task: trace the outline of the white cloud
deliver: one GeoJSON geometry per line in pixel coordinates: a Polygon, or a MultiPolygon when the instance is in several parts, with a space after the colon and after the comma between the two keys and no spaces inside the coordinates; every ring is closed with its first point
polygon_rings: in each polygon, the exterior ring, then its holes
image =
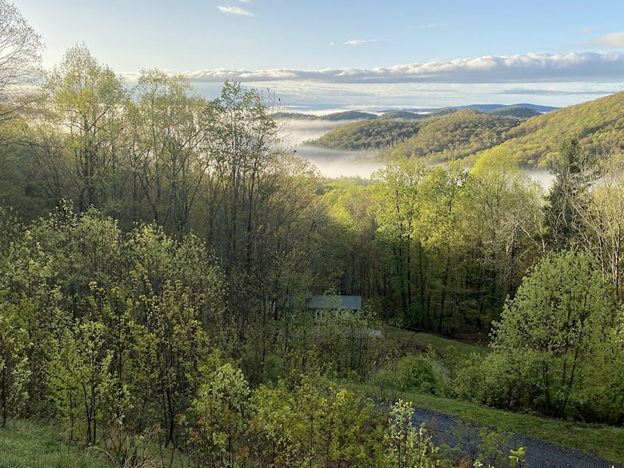
{"type": "Polygon", "coordinates": [[[624,32],[620,32],[618,33],[614,33],[603,36],[592,41],[592,44],[610,47],[619,48],[624,48],[624,32]]]}
{"type": "Polygon", "coordinates": [[[223,13],[231,14],[249,16],[253,16],[253,14],[249,11],[243,8],[238,7],[234,6],[220,6],[222,5],[216,7],[223,13]]]}
{"type": "Polygon", "coordinates": [[[624,53],[614,52],[587,52],[581,53],[572,52],[559,54],[539,53],[532,53],[508,56],[486,56],[448,61],[437,60],[425,63],[403,64],[387,68],[357,69],[353,68],[309,70],[279,69],[253,71],[220,69],[212,70],[202,70],[184,73],[193,82],[221,82],[227,79],[245,82],[280,81],[297,81],[320,82],[340,84],[357,83],[523,83],[542,83],[587,81],[596,82],[620,82],[624,72],[624,53]]]}
{"type": "Polygon", "coordinates": [[[351,40],[344,42],[344,45],[353,46],[362,45],[370,43],[375,43],[380,41],[377,39],[361,39],[359,40],[351,40]]]}
{"type": "Polygon", "coordinates": [[[237,0],[243,3],[250,3],[251,0],[237,0]]]}
{"type": "Polygon", "coordinates": [[[621,90],[609,89],[604,90],[600,89],[591,89],[579,90],[575,89],[567,90],[561,90],[550,88],[545,89],[529,88],[513,88],[511,89],[505,89],[496,93],[496,94],[507,95],[518,95],[541,96],[563,96],[586,95],[607,95],[619,92],[621,90]]]}

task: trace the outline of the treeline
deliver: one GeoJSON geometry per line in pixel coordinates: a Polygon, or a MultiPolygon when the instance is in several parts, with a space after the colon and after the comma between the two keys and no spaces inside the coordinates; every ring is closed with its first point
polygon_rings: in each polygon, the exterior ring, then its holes
{"type": "MultiPolygon", "coordinates": [[[[622,296],[617,209],[620,166],[612,157],[604,162],[572,140],[550,162],[557,179],[547,200],[541,187],[520,171],[514,153],[496,149],[485,152],[470,171],[455,163],[425,168],[414,157],[389,164],[373,176],[372,185],[338,184],[321,180],[311,165],[293,156],[280,142],[277,124],[263,95],[226,82],[220,97],[210,102],[193,94],[185,78],[147,70],[130,91],[109,68],[98,63],[84,46],[73,47],[49,76],[39,103],[2,128],[3,197],[5,206],[11,206],[26,220],[41,216],[70,199],[76,212],[83,213],[92,207],[116,220],[121,231],[130,232],[137,223],[153,222],[177,240],[193,232],[214,255],[227,280],[226,298],[235,336],[260,348],[249,351],[256,361],[248,370],[262,369],[274,344],[275,324],[284,319],[290,309],[301,308],[311,294],[329,290],[366,297],[383,319],[449,334],[471,327],[486,328],[500,315],[506,296],[513,295],[529,268],[547,251],[581,245],[595,253],[612,279],[617,297],[622,296]],[[590,185],[601,177],[600,186],[590,185]]],[[[457,119],[459,131],[469,134],[461,116],[468,113],[481,123],[485,115],[464,109],[448,116],[457,119]]],[[[433,128],[445,118],[429,120],[433,128]]]]}

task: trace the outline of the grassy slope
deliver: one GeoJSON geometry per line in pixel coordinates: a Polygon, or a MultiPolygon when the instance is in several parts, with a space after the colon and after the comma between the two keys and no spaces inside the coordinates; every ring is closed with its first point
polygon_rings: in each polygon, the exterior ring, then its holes
{"type": "MultiPolygon", "coordinates": [[[[348,386],[357,391],[373,396],[393,400],[401,399],[412,402],[415,406],[473,421],[479,424],[496,427],[501,430],[515,432],[570,448],[620,464],[624,464],[624,429],[602,425],[587,425],[525,414],[521,414],[489,408],[465,401],[410,392],[386,390],[381,395],[379,387],[369,384],[348,383],[348,386]]],[[[405,351],[414,350],[426,350],[430,345],[442,358],[465,358],[473,352],[488,353],[488,348],[474,346],[427,333],[419,333],[396,329],[389,329],[387,333],[388,340],[405,351]]]]}
{"type": "Polygon", "coordinates": [[[12,428],[0,428],[0,468],[110,468],[114,466],[104,460],[97,452],[68,446],[62,440],[57,431],[51,428],[33,422],[21,421],[12,422],[12,428]]]}

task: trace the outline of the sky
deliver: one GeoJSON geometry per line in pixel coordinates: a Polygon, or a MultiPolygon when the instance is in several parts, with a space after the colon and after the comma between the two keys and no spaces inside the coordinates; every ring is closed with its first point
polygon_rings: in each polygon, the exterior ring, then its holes
{"type": "Polygon", "coordinates": [[[211,99],[217,96],[225,79],[239,80],[247,86],[273,92],[285,106],[295,110],[348,109],[377,110],[491,103],[510,104],[527,102],[558,107],[579,103],[624,90],[624,0],[526,0],[519,2],[466,0],[330,0],[13,0],[14,4],[46,44],[43,66],[50,68],[59,63],[68,48],[84,42],[95,58],[132,82],[141,70],[156,68],[186,75],[198,92],[211,99]]]}

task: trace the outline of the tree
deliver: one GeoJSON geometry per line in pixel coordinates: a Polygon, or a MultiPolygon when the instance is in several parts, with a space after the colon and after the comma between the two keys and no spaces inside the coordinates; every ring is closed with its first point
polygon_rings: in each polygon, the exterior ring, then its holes
{"type": "Polygon", "coordinates": [[[541,206],[542,199],[538,184],[532,182],[528,175],[521,173],[516,160],[510,152],[503,149],[494,149],[483,153],[477,161],[471,171],[466,192],[466,216],[468,220],[468,236],[474,246],[474,252],[481,274],[471,275],[476,283],[476,298],[480,305],[481,316],[486,310],[499,312],[506,296],[514,293],[527,266],[535,256],[534,249],[540,250],[541,206]]]}
{"type": "Polygon", "coordinates": [[[21,92],[19,85],[26,84],[39,74],[39,64],[41,60],[41,53],[43,46],[40,36],[36,34],[14,5],[10,4],[7,0],[0,0],[0,125],[14,116],[15,111],[22,106],[23,102],[18,102],[21,92]]]}
{"type": "Polygon", "coordinates": [[[64,139],[64,154],[59,154],[56,158],[66,158],[71,161],[69,178],[78,191],[72,194],[77,200],[80,211],[86,211],[90,206],[101,207],[110,201],[121,197],[120,163],[121,153],[120,143],[124,124],[123,110],[128,98],[128,94],[124,82],[108,66],[102,65],[92,56],[85,45],[78,45],[68,50],[60,65],[55,67],[47,81],[45,88],[49,94],[50,118],[56,122],[64,139]]]}
{"type": "Polygon", "coordinates": [[[583,214],[587,208],[590,186],[599,176],[598,167],[595,155],[582,149],[577,139],[571,138],[562,142],[558,153],[548,161],[551,171],[555,176],[555,180],[547,197],[547,203],[544,209],[545,216],[549,230],[551,244],[554,249],[566,249],[578,242],[584,229],[583,222],[583,214]]]}
{"type": "Polygon", "coordinates": [[[460,309],[462,274],[466,271],[462,268],[465,257],[467,222],[465,214],[466,181],[469,175],[457,161],[434,167],[423,182],[423,195],[424,201],[421,240],[424,247],[434,255],[436,261],[431,263],[436,280],[430,294],[431,305],[427,311],[430,319],[437,321],[436,330],[441,333],[446,320],[447,331],[452,331],[454,326],[450,319],[455,318],[460,309]]]}
{"type": "Polygon", "coordinates": [[[438,450],[433,444],[424,424],[418,429],[414,427],[412,417],[415,410],[407,403],[400,400],[393,404],[389,411],[388,424],[385,435],[386,455],[385,465],[394,468],[433,468],[438,467],[439,463],[436,459],[438,450]]]}
{"type": "MultiPolygon", "coordinates": [[[[615,307],[610,288],[606,287],[600,270],[590,254],[571,251],[565,251],[544,257],[532,273],[524,279],[513,300],[507,302],[500,322],[494,324],[492,349],[493,353],[486,359],[485,373],[495,372],[487,366],[502,360],[509,365],[500,375],[511,372],[524,379],[522,392],[524,405],[536,405],[548,414],[559,417],[567,416],[572,401],[580,391],[598,384],[588,377],[593,368],[609,365],[600,359],[604,348],[609,345],[616,318],[615,307]]],[[[505,390],[495,386],[487,390],[494,393],[505,390]]]]}
{"type": "Polygon", "coordinates": [[[2,292],[0,291],[0,418],[2,422],[2,427],[6,426],[8,416],[14,416],[21,410],[28,398],[27,386],[31,373],[28,358],[28,353],[33,344],[30,340],[23,315],[32,314],[32,304],[25,300],[18,307],[4,300],[2,292]]]}
{"type": "Polygon", "coordinates": [[[423,203],[422,186],[425,178],[431,171],[414,160],[402,159],[395,163],[391,163],[373,175],[374,184],[373,189],[377,205],[377,217],[379,238],[390,247],[394,277],[394,287],[401,299],[402,308],[406,316],[406,324],[410,326],[416,317],[410,314],[414,302],[415,288],[418,292],[418,310],[422,313],[425,307],[425,278],[423,274],[422,245],[420,240],[423,203]]]}
{"type": "Polygon", "coordinates": [[[192,437],[196,453],[202,457],[202,461],[209,466],[237,467],[249,452],[243,449],[244,438],[247,427],[246,423],[249,418],[249,409],[250,390],[242,372],[229,364],[225,364],[217,369],[210,377],[208,382],[200,387],[198,397],[193,403],[192,408],[197,415],[195,435],[192,437]]]}
{"type": "Polygon", "coordinates": [[[132,206],[135,221],[137,208],[141,202],[146,201],[153,220],[181,235],[190,231],[190,214],[197,197],[201,182],[206,172],[206,161],[201,156],[201,145],[205,137],[205,110],[207,103],[203,98],[193,95],[191,85],[183,75],[170,75],[158,70],[143,71],[134,92],[135,101],[130,108],[129,116],[133,132],[131,149],[132,195],[132,206]]]}

